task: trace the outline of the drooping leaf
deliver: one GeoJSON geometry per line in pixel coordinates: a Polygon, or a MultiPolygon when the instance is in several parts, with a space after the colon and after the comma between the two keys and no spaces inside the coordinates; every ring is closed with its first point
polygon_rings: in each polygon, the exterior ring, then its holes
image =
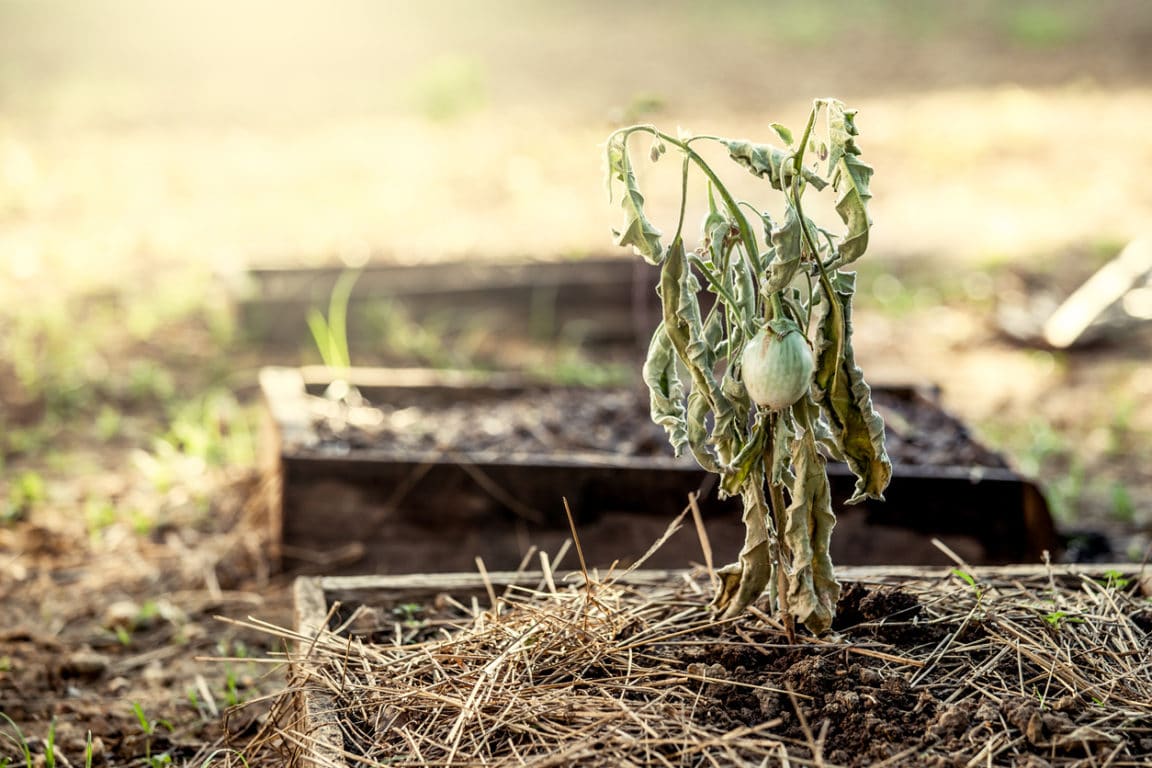
{"type": "Polygon", "coordinates": [[[859,159],[860,151],[855,142],[855,137],[858,133],[854,123],[855,111],[845,110],[842,102],[831,100],[827,102],[829,143],[828,171],[833,188],[837,192],[836,209],[847,229],[832,267],[841,267],[858,259],[867,249],[871,223],[868,217],[867,204],[871,197],[869,184],[873,168],[859,159]]]}
{"type": "Polygon", "coordinates": [[[765,440],[768,433],[761,426],[752,430],[751,438],[741,448],[732,459],[731,464],[722,474],[720,488],[725,496],[730,496],[739,493],[748,480],[753,470],[762,465],[764,460],[765,440]]]}
{"type": "Polygon", "coordinates": [[[713,186],[710,181],[707,188],[708,194],[708,211],[702,224],[702,231],[704,240],[712,256],[713,263],[719,267],[723,264],[723,256],[726,244],[726,234],[731,228],[731,223],[719,210],[716,204],[713,186]]]}
{"type": "Polygon", "coordinates": [[[867,213],[867,202],[871,197],[868,185],[873,169],[854,155],[845,155],[841,161],[833,182],[838,188],[839,195],[836,204],[836,209],[841,218],[847,226],[847,232],[838,249],[838,254],[834,266],[839,267],[854,262],[864,253],[868,246],[871,222],[867,213]]]}
{"type": "MultiPolygon", "coordinates": [[[[749,431],[748,427],[752,404],[744,384],[734,376],[730,365],[721,379],[720,388],[727,407],[715,416],[712,441],[716,447],[716,453],[730,463],[749,440],[749,431]]],[[[740,341],[741,333],[738,329],[732,329],[730,333],[729,341],[740,341]]]]}
{"type": "Polygon", "coordinates": [[[766,279],[762,286],[765,296],[782,291],[791,283],[800,267],[804,250],[804,243],[801,225],[795,209],[790,206],[786,210],[784,221],[778,224],[770,233],[774,255],[768,266],[766,279]]]}
{"type": "MultiPolygon", "coordinates": [[[[795,438],[795,434],[789,409],[785,409],[776,417],[771,445],[769,482],[791,488],[796,480],[791,465],[791,447],[795,438]]],[[[808,399],[802,398],[801,403],[808,399]]]]}
{"type": "Polygon", "coordinates": [[[791,146],[793,143],[793,135],[791,130],[779,123],[774,122],[770,124],[770,126],[785,144],[791,146]]]}
{"type": "Polygon", "coordinates": [[[844,457],[818,404],[809,396],[794,404],[793,411],[798,413],[797,419],[808,425],[817,444],[830,459],[837,461],[845,461],[844,457]]]}
{"type": "Polygon", "coordinates": [[[739,555],[739,566],[718,571],[722,579],[721,588],[713,602],[714,607],[722,611],[725,618],[739,615],[762,594],[773,574],[768,519],[770,512],[764,493],[764,476],[762,464],[756,464],[740,492],[743,505],[742,519],[745,527],[745,540],[739,555]]]}
{"type": "Polygon", "coordinates": [[[688,441],[685,402],[685,391],[677,370],[675,353],[662,324],[655,331],[651,340],[647,357],[643,367],[643,378],[650,391],[650,410],[652,420],[664,428],[676,456],[680,456],[688,441]]]}
{"type": "MultiPolygon", "coordinates": [[[[777,190],[782,190],[791,185],[794,172],[793,153],[770,145],[754,143],[742,140],[725,140],[721,142],[726,146],[732,159],[743,165],[753,174],[769,181],[770,185],[777,190]]],[[[807,168],[803,168],[803,179],[811,184],[818,190],[822,190],[827,184],[825,180],[807,168]]]]}
{"type": "Polygon", "coordinates": [[[830,540],[835,521],[831,506],[830,490],[823,457],[819,455],[810,435],[792,443],[792,464],[796,473],[782,537],[783,543],[790,555],[790,566],[787,574],[788,588],[787,606],[796,618],[815,634],[820,634],[830,627],[840,593],[840,584],[836,581],[829,553],[830,540]]]}
{"type": "Polygon", "coordinates": [[[866,498],[881,500],[891,477],[892,467],[885,449],[884,422],[872,405],[870,389],[855,361],[851,341],[851,301],[855,288],[855,273],[836,273],[820,283],[820,301],[812,318],[816,329],[816,371],[814,377],[814,395],[824,415],[834,440],[850,469],[857,477],[854,494],[848,503],[856,503],[866,498]]]}
{"type": "Polygon", "coordinates": [[[659,264],[664,252],[660,237],[662,233],[646,217],[644,211],[644,198],[640,191],[632,166],[624,138],[618,136],[608,143],[607,153],[609,174],[609,191],[613,177],[624,185],[624,193],[621,200],[621,206],[625,213],[624,227],[613,231],[616,237],[615,244],[621,246],[630,246],[650,264],[659,264]]]}
{"type": "Polygon", "coordinates": [[[763,227],[764,237],[764,242],[767,247],[765,250],[759,253],[755,267],[756,271],[758,275],[762,274],[775,256],[774,250],[772,246],[771,234],[776,227],[775,223],[769,213],[765,211],[760,213],[761,226],[763,227]]]}
{"type": "Polygon", "coordinates": [[[690,373],[692,385],[688,400],[688,429],[689,445],[700,464],[710,471],[716,471],[729,459],[732,446],[730,436],[713,436],[707,441],[718,450],[719,464],[703,443],[706,433],[704,419],[710,409],[717,423],[731,418],[732,406],[722,392],[715,375],[716,355],[723,329],[718,319],[710,316],[707,329],[702,321],[697,295],[700,285],[692,273],[681,239],[677,237],[669,247],[661,269],[660,291],[665,331],[673,348],[690,373]]]}
{"type": "Polygon", "coordinates": [[[755,331],[754,319],[759,316],[758,301],[757,276],[753,272],[753,266],[746,258],[734,258],[729,268],[734,291],[735,306],[731,307],[733,319],[732,326],[747,336],[753,335],[755,331]]]}
{"type": "Polygon", "coordinates": [[[698,387],[692,389],[689,393],[687,403],[687,434],[689,447],[698,464],[707,471],[719,474],[723,473],[723,467],[711,450],[707,419],[708,414],[711,409],[710,401],[706,393],[698,387]]]}

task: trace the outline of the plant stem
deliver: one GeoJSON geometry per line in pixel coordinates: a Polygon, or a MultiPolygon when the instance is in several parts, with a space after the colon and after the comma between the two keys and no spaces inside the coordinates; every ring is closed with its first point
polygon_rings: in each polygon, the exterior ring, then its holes
{"type": "MultiPolygon", "coordinates": [[[[774,560],[773,567],[776,573],[779,608],[781,618],[789,644],[795,644],[795,619],[791,610],[788,595],[788,581],[785,563],[787,556],[783,546],[783,540],[779,535],[775,535],[774,560]]],[[[770,505],[776,531],[782,530],[785,523],[784,514],[786,507],[783,490],[780,484],[769,481],[770,505]]]]}
{"type": "MultiPolygon", "coordinates": [[[[819,99],[813,107],[794,158],[794,172],[791,197],[798,216],[805,241],[811,252],[819,274],[819,280],[829,302],[832,319],[839,331],[836,336],[835,360],[839,361],[843,353],[844,337],[846,333],[842,308],[834,295],[834,289],[820,255],[818,247],[808,227],[808,221],[804,215],[801,200],[803,189],[801,185],[802,177],[803,161],[807,146],[817,115],[820,103],[819,99]]],[[[833,376],[833,382],[839,374],[838,363],[833,376]]]]}
{"type": "Polygon", "coordinates": [[[821,266],[818,247],[808,228],[807,220],[804,215],[801,200],[802,195],[803,161],[809,139],[817,116],[818,102],[813,107],[793,161],[794,166],[792,190],[792,204],[796,211],[804,238],[817,264],[821,266]]]}
{"type": "MultiPolygon", "coordinates": [[[[736,200],[732,196],[718,176],[698,153],[690,146],[689,142],[698,139],[719,140],[715,137],[705,136],[698,136],[688,140],[681,140],[658,130],[654,126],[644,125],[629,129],[629,134],[632,130],[648,132],[662,140],[680,149],[701,171],[712,183],[719,193],[740,231],[742,242],[746,251],[745,258],[749,260],[749,266],[754,269],[753,254],[759,253],[754,235],[736,200]]],[[[627,134],[623,140],[627,142],[627,134]]]]}
{"type": "Polygon", "coordinates": [[[785,566],[786,555],[781,534],[784,529],[786,505],[782,485],[773,481],[772,463],[777,423],[780,415],[773,413],[767,421],[767,436],[763,458],[765,469],[765,478],[769,487],[769,512],[772,525],[770,529],[770,551],[773,562],[772,567],[776,575],[778,609],[789,644],[795,644],[795,620],[790,608],[788,593],[788,581],[785,566]]]}
{"type": "Polygon", "coordinates": [[[779,292],[771,293],[770,300],[770,307],[773,313],[766,319],[781,318],[785,317],[785,312],[781,296],[779,292]]]}

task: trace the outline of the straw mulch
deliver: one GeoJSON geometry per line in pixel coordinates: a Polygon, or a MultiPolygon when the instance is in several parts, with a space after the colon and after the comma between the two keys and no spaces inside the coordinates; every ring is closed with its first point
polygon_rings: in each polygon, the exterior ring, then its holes
{"type": "Polygon", "coordinates": [[[510,588],[482,599],[442,597],[426,606],[333,606],[329,630],[314,638],[283,632],[299,644],[290,655],[289,683],[261,746],[291,757],[308,752],[317,767],[372,766],[1129,766],[1152,764],[1152,606],[1135,574],[1090,577],[1052,569],[1025,577],[998,576],[996,570],[952,573],[847,582],[835,630],[821,638],[803,637],[789,645],[778,622],[757,608],[733,621],[718,621],[708,612],[708,579],[684,574],[655,585],[636,575],[615,580],[557,582],[546,575],[535,588],[510,588]],[[290,716],[302,695],[329,715],[344,744],[318,748],[290,716]]]}

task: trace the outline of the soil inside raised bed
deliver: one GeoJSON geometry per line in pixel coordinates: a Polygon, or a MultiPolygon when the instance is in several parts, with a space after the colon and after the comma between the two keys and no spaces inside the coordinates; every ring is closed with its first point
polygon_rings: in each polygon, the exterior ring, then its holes
{"type": "MultiPolygon", "coordinates": [[[[530,454],[585,453],[589,452],[633,456],[671,456],[671,449],[662,429],[650,420],[647,393],[629,389],[529,388],[515,393],[494,389],[461,390],[430,387],[409,389],[388,398],[366,391],[367,401],[350,406],[314,398],[314,425],[322,441],[317,450],[338,453],[366,450],[422,452],[450,449],[463,453],[493,451],[530,454]]],[[[973,440],[966,427],[917,390],[909,388],[874,389],[873,402],[886,424],[886,447],[892,461],[897,465],[956,467],[1007,468],[1004,458],[973,440]]]]}

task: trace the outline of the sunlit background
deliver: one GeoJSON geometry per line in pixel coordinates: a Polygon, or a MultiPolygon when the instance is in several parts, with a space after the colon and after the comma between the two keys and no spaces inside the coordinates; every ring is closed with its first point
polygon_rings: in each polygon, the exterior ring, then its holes
{"type": "MultiPolygon", "coordinates": [[[[188,346],[214,359],[254,352],[229,346],[243,333],[229,313],[249,267],[469,260],[568,259],[613,252],[609,230],[617,218],[603,188],[601,145],[611,128],[630,122],[764,140],[771,121],[799,127],[814,96],[834,95],[858,110],[864,158],[875,167],[872,248],[862,267],[861,350],[874,377],[939,383],[950,406],[1055,486],[1074,484],[1064,515],[1087,494],[1101,510],[1118,504],[1131,522],[1147,522],[1149,478],[1141,457],[1113,450],[1116,430],[1148,429],[1151,386],[1139,355],[1125,350],[1086,366],[1062,354],[1004,345],[995,323],[1004,306],[1034,301],[1020,285],[1039,285],[1058,301],[1148,227],[1151,206],[1152,8],[1139,0],[941,3],[891,0],[848,6],[830,2],[626,3],[595,2],[67,3],[6,0],[0,6],[0,285],[9,417],[6,461],[17,466],[34,458],[11,433],[53,416],[43,393],[87,409],[108,407],[106,390],[172,388],[147,379],[182,379],[163,353],[188,346]],[[213,331],[189,341],[189,318],[213,331]]],[[[652,206],[673,206],[675,183],[650,193],[652,206]]]]}
{"type": "MultiPolygon", "coordinates": [[[[84,414],[137,387],[180,399],[184,374],[166,353],[190,348],[237,378],[227,359],[259,360],[259,350],[233,346],[243,333],[228,310],[249,267],[469,260],[568,259],[613,252],[609,230],[617,218],[603,188],[601,145],[610,129],[628,122],[765,140],[770,121],[798,126],[814,96],[834,95],[858,110],[864,159],[875,166],[872,249],[862,267],[860,350],[874,377],[940,384],[948,404],[1056,489],[1067,517],[1086,499],[1107,518],[1117,507],[1127,523],[1148,523],[1146,447],[1128,437],[1149,428],[1151,384],[1141,354],[1122,348],[1092,360],[1004,344],[995,320],[1005,308],[1030,310],[1028,286],[1041,286],[1049,303],[1062,298],[1147,228],[1151,209],[1152,7],[1142,1],[937,3],[893,0],[848,6],[833,2],[623,3],[598,2],[68,3],[7,0],[0,5],[0,285],[8,421],[4,460],[13,467],[37,460],[18,433],[56,417],[51,436],[71,424],[51,407],[55,397],[84,414]]],[[[652,206],[673,206],[678,190],[673,183],[650,194],[652,206]]]]}

